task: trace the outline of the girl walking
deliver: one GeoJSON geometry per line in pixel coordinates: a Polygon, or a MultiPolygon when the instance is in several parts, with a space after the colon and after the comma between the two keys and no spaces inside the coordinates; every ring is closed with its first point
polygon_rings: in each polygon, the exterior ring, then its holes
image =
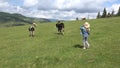
{"type": "Polygon", "coordinates": [[[80,27],[80,30],[83,37],[83,45],[84,45],[83,49],[86,49],[90,47],[90,44],[88,42],[88,37],[90,33],[89,34],[90,30],[90,24],[87,22],[86,21],[83,25],[83,26],[80,27]]]}

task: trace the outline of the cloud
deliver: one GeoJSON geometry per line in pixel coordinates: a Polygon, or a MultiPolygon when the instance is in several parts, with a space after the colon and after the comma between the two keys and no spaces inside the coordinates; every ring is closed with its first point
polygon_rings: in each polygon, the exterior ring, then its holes
{"type": "MultiPolygon", "coordinates": [[[[37,5],[38,10],[57,10],[55,9],[62,11],[70,11],[75,10],[73,11],[81,13],[88,12],[94,12],[98,10],[100,4],[96,3],[96,4],[91,3],[92,1],[88,2],[87,1],[83,2],[85,1],[76,0],[72,1],[74,0],[52,0],[54,1],[48,0],[39,0],[39,2],[38,7],[37,5]]],[[[94,2],[98,2],[96,1],[94,1],[94,2]]]]}
{"type": "Polygon", "coordinates": [[[94,18],[96,17],[98,11],[101,11],[102,12],[104,7],[106,6],[106,3],[110,5],[111,6],[107,6],[107,10],[110,11],[114,10],[116,11],[118,10],[118,6],[120,6],[120,5],[115,3],[118,0],[24,0],[19,2],[24,2],[20,4],[22,5],[16,5],[18,4],[13,5],[9,2],[11,1],[5,0],[0,0],[0,11],[3,11],[13,13],[18,13],[22,14],[26,16],[33,17],[48,18],[64,19],[75,19],[76,17],[80,18],[85,17],[94,18]],[[111,5],[112,4],[114,5],[111,5]]]}
{"type": "MultiPolygon", "coordinates": [[[[30,6],[30,8],[34,8],[32,7],[36,8],[36,12],[32,12],[30,13],[34,15],[32,16],[39,17],[54,18],[68,19],[68,18],[72,19],[78,17],[87,17],[88,15],[93,16],[93,15],[90,14],[94,14],[94,18],[95,18],[95,13],[96,13],[102,9],[104,8],[102,6],[104,2],[111,1],[109,0],[85,0],[87,1],[81,0],[51,0],[53,1],[49,0],[36,0],[37,2],[33,5],[31,5],[31,4],[33,0],[30,0],[28,4],[27,2],[27,7],[28,6],[30,6]]],[[[25,0],[24,3],[25,1],[28,2],[27,1],[25,0]]]]}
{"type": "Polygon", "coordinates": [[[112,6],[108,8],[108,12],[109,10],[110,12],[114,10],[115,12],[116,13],[117,13],[120,6],[120,4],[113,4],[112,6]]]}
{"type": "Polygon", "coordinates": [[[23,6],[27,7],[31,7],[37,5],[39,2],[39,0],[24,0],[23,6]]]}
{"type": "Polygon", "coordinates": [[[0,2],[0,11],[4,11],[3,10],[8,8],[6,7],[10,7],[9,6],[8,2],[6,2],[2,0],[0,2]]]}

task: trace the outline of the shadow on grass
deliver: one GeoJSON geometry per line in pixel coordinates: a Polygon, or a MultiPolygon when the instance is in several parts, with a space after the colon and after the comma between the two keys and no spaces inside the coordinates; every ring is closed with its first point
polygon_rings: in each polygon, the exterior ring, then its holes
{"type": "Polygon", "coordinates": [[[61,33],[54,33],[58,35],[64,35],[61,33]]]}
{"type": "Polygon", "coordinates": [[[79,44],[76,44],[72,47],[79,48],[83,48],[83,46],[79,44]]]}

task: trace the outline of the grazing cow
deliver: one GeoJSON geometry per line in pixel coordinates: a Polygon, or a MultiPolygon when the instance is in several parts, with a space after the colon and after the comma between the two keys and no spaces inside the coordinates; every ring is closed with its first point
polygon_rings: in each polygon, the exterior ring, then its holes
{"type": "Polygon", "coordinates": [[[76,20],[79,20],[79,18],[76,18],[76,20]]]}
{"type": "Polygon", "coordinates": [[[82,18],[82,20],[86,20],[86,18],[82,18]]]}
{"type": "Polygon", "coordinates": [[[33,23],[28,29],[30,33],[30,35],[28,35],[34,37],[35,35],[34,36],[35,31],[36,23],[33,23]]]}
{"type": "Polygon", "coordinates": [[[37,24],[35,23],[31,24],[35,27],[37,27],[37,24]]]}
{"type": "Polygon", "coordinates": [[[61,23],[59,20],[57,24],[56,25],[56,26],[58,29],[58,33],[64,34],[64,23],[61,23]]]}
{"type": "Polygon", "coordinates": [[[35,26],[34,28],[34,26],[30,26],[28,29],[30,33],[30,35],[28,35],[34,37],[35,26]]]}

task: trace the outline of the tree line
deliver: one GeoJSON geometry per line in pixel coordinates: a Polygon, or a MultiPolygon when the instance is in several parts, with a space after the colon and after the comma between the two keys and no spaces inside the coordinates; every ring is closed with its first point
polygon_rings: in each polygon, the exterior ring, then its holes
{"type": "Polygon", "coordinates": [[[120,6],[116,14],[115,13],[114,9],[112,12],[107,12],[106,8],[104,8],[102,15],[100,14],[102,13],[98,12],[97,18],[102,18],[115,17],[120,16],[120,6]]]}

